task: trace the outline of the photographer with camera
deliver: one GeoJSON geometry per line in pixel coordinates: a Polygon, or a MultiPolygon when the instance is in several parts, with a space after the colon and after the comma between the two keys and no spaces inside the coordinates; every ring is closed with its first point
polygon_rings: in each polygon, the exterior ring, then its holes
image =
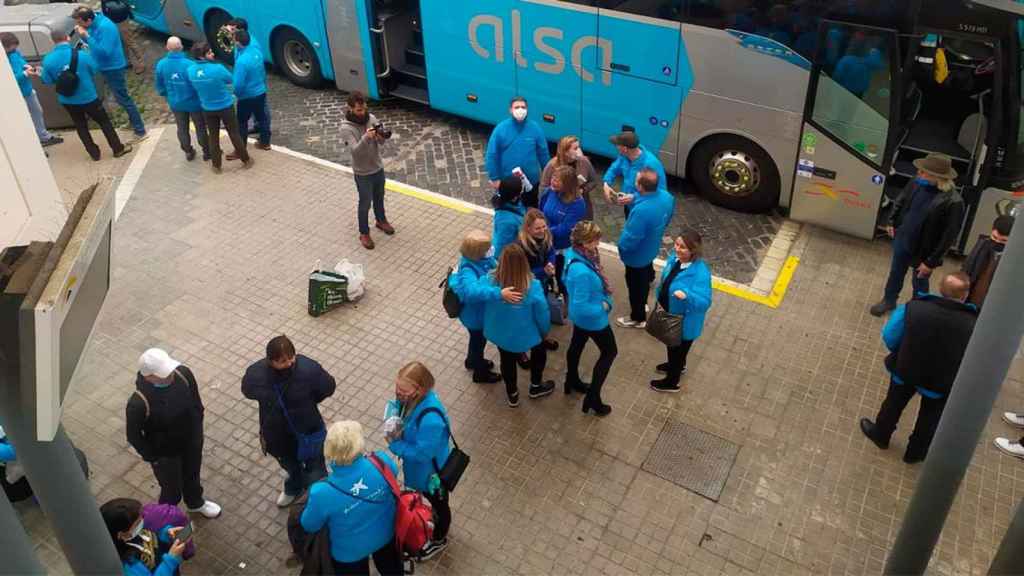
{"type": "Polygon", "coordinates": [[[352,157],[352,168],[359,197],[358,204],[358,218],[360,241],[364,248],[371,250],[375,245],[369,233],[368,214],[372,203],[377,228],[390,236],[396,232],[387,220],[384,205],[385,177],[379,145],[393,134],[373,115],[368,112],[367,101],[364,95],[358,92],[351,92],[347,99],[348,109],[341,127],[341,136],[352,157]]]}

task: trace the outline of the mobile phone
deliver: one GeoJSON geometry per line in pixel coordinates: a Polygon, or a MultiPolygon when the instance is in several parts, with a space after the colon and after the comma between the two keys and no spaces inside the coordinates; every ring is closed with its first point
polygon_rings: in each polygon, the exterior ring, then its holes
{"type": "Polygon", "coordinates": [[[186,542],[192,538],[193,534],[193,526],[191,522],[189,522],[176,534],[175,539],[182,542],[186,542]]]}

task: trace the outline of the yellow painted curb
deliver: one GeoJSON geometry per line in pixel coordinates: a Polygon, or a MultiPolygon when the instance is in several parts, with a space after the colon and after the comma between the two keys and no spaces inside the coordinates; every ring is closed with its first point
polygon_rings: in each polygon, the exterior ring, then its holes
{"type": "Polygon", "coordinates": [[[776,309],[781,305],[796,269],[799,264],[799,257],[789,256],[779,274],[771,291],[768,295],[762,295],[746,287],[723,281],[716,278],[712,281],[713,288],[717,290],[742,299],[760,304],[776,309]]]}
{"type": "Polygon", "coordinates": [[[464,214],[469,214],[474,211],[462,203],[449,200],[438,195],[429,194],[392,180],[387,180],[385,186],[386,190],[392,191],[440,206],[447,208],[452,209],[464,214]]]}

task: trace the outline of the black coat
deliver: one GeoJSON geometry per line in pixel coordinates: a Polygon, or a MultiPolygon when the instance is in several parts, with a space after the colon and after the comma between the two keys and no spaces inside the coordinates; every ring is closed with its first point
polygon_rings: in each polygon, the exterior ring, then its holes
{"type": "Polygon", "coordinates": [[[931,391],[947,397],[951,389],[973,331],[978,314],[977,309],[972,305],[942,297],[928,295],[911,301],[905,305],[903,334],[898,349],[887,356],[885,364],[890,372],[899,376],[904,383],[931,391]]]}
{"type": "Polygon", "coordinates": [[[248,367],[242,380],[241,389],[244,396],[259,403],[260,436],[264,451],[275,457],[295,458],[297,450],[297,439],[291,431],[280,405],[275,387],[281,391],[283,402],[297,431],[302,434],[314,433],[325,426],[317,405],[333,394],[336,388],[336,381],[318,362],[298,354],[290,377],[284,376],[272,369],[265,358],[248,367]]]}
{"type": "Polygon", "coordinates": [[[174,381],[169,387],[161,388],[155,386],[137,372],[136,391],[129,398],[126,408],[126,430],[128,442],[146,462],[154,462],[163,457],[179,457],[195,446],[202,437],[204,408],[194,374],[187,366],[181,365],[174,371],[174,381]]]}
{"type": "Polygon", "coordinates": [[[977,282],[979,278],[990,262],[997,253],[996,248],[1002,248],[987,235],[982,235],[978,240],[971,252],[965,260],[962,268],[963,272],[969,276],[972,286],[977,282]]]}
{"type": "MultiPolygon", "coordinates": [[[[963,198],[955,191],[943,192],[939,190],[930,204],[917,238],[911,240],[911,250],[914,257],[913,263],[914,267],[922,262],[933,269],[941,266],[945,254],[955,242],[963,223],[965,208],[963,198]]],[[[890,218],[890,225],[898,229],[902,223],[905,209],[909,208],[914,193],[924,193],[915,180],[911,180],[895,202],[890,218]]]]}

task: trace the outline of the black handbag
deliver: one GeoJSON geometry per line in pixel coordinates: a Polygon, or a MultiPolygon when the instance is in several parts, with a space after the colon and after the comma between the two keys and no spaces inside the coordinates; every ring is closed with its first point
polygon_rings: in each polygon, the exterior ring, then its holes
{"type": "Polygon", "coordinates": [[[660,303],[656,303],[655,307],[650,313],[646,322],[646,332],[668,346],[672,347],[680,345],[682,338],[682,330],[683,316],[672,314],[665,310],[660,303]]]}
{"type": "Polygon", "coordinates": [[[458,318],[462,310],[462,304],[458,296],[450,286],[450,280],[454,269],[450,266],[445,276],[438,287],[443,289],[442,304],[449,318],[458,318]]]}
{"type": "Polygon", "coordinates": [[[432,412],[441,416],[444,421],[447,434],[453,445],[448,457],[442,466],[438,467],[437,460],[432,460],[434,469],[438,476],[442,485],[447,492],[453,492],[459,482],[470,462],[470,456],[461,450],[452,434],[448,420],[438,408],[430,407],[422,411],[417,418],[416,422],[419,427],[425,415],[432,412]]]}
{"type": "Polygon", "coordinates": [[[58,94],[65,97],[69,97],[73,96],[79,85],[80,80],[77,72],[79,56],[79,47],[73,48],[69,66],[58,74],[55,84],[55,89],[58,94]]]}

